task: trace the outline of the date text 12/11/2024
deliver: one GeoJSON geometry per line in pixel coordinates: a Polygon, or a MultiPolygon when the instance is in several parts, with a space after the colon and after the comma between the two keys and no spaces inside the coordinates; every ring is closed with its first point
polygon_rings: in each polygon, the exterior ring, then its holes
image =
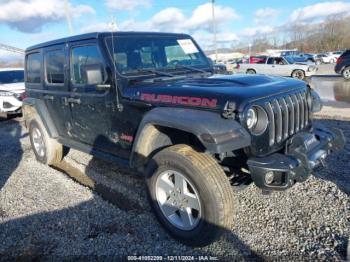
{"type": "Polygon", "coordinates": [[[218,258],[214,256],[198,255],[200,256],[128,256],[127,259],[129,261],[218,261],[218,258]]]}

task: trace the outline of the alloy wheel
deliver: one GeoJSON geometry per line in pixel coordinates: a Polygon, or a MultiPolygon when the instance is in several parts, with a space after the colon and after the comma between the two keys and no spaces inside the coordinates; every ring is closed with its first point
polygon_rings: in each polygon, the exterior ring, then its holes
{"type": "Polygon", "coordinates": [[[346,79],[350,79],[350,67],[349,69],[345,69],[343,73],[344,78],[346,79]]]}
{"type": "Polygon", "coordinates": [[[201,205],[198,192],[190,181],[183,175],[176,171],[168,170],[161,173],[158,177],[156,183],[156,198],[159,206],[163,214],[172,225],[182,230],[192,230],[198,225],[201,215],[201,205]]]}
{"type": "Polygon", "coordinates": [[[32,130],[32,135],[33,145],[36,152],[40,157],[44,157],[45,153],[45,146],[43,136],[40,130],[36,127],[35,126],[32,130]]]}
{"type": "Polygon", "coordinates": [[[304,75],[302,71],[298,70],[296,70],[293,74],[293,78],[302,79],[304,78],[304,75]]]}

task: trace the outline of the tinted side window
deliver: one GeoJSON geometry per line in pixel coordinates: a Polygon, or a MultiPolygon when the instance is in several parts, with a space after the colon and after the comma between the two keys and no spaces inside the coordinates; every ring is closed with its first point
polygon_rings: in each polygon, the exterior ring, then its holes
{"type": "Polygon", "coordinates": [[[87,45],[85,46],[73,47],[71,54],[71,65],[72,83],[77,84],[88,84],[88,74],[94,74],[94,72],[100,71],[102,74],[101,79],[94,84],[101,84],[104,82],[105,76],[104,77],[103,62],[101,56],[96,45],[87,45]]]}
{"type": "Polygon", "coordinates": [[[347,50],[341,55],[342,57],[346,56],[350,56],[350,50],[347,50]]]}
{"type": "Polygon", "coordinates": [[[62,50],[56,50],[54,51],[50,51],[45,55],[46,65],[46,77],[47,83],[52,84],[63,84],[64,82],[64,66],[65,58],[64,54],[62,50]]]}
{"type": "Polygon", "coordinates": [[[268,59],[267,64],[274,64],[275,60],[275,59],[271,57],[269,58],[268,59]]]}
{"type": "Polygon", "coordinates": [[[34,54],[30,54],[27,56],[26,69],[26,81],[30,83],[40,83],[41,81],[41,55],[38,53],[32,53],[34,54]]]}

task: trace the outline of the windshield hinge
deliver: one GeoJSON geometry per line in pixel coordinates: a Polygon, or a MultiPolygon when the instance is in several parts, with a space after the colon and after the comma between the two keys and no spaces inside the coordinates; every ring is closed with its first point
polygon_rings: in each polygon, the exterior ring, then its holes
{"type": "Polygon", "coordinates": [[[233,118],[234,118],[235,114],[234,112],[236,108],[236,104],[233,102],[228,102],[230,101],[226,102],[225,106],[223,110],[222,115],[223,117],[228,119],[233,118]]]}

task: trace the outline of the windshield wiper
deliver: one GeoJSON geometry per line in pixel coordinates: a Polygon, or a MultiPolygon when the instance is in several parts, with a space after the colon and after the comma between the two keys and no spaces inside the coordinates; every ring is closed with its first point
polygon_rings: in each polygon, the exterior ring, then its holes
{"type": "Polygon", "coordinates": [[[142,68],[144,69],[139,69],[136,71],[141,73],[144,72],[154,73],[153,74],[161,76],[174,77],[175,75],[170,73],[157,70],[153,69],[146,69],[142,68]]]}
{"type": "Polygon", "coordinates": [[[178,64],[174,67],[177,68],[182,68],[198,72],[204,73],[208,73],[210,72],[200,69],[190,66],[182,65],[183,64],[178,64]]]}

